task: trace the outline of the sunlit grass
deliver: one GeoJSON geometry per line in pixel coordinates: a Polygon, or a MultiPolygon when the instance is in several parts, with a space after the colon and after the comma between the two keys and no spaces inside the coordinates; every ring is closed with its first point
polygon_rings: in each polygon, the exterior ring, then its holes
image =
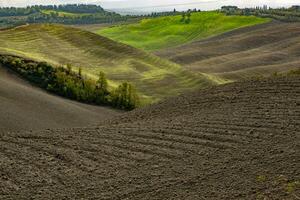
{"type": "Polygon", "coordinates": [[[269,19],[250,16],[225,16],[224,14],[216,12],[199,12],[197,13],[193,13],[191,17],[191,22],[188,24],[181,22],[182,15],[156,18],[152,19],[145,19],[136,24],[122,25],[109,28],[104,28],[95,32],[99,34],[135,47],[149,51],[159,50],[160,49],[177,46],[194,40],[208,37],[226,32],[235,29],[247,26],[263,23],[270,21],[269,19]]]}
{"type": "Polygon", "coordinates": [[[48,15],[55,14],[57,13],[59,17],[78,17],[82,16],[89,15],[91,14],[85,13],[73,13],[60,11],[48,10],[41,10],[41,12],[48,15]]]}

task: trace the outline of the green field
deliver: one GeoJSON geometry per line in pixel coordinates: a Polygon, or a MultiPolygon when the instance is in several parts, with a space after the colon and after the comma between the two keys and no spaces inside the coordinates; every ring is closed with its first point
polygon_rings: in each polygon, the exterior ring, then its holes
{"type": "Polygon", "coordinates": [[[75,17],[83,15],[84,14],[78,14],[66,12],[58,11],[59,12],[52,10],[44,10],[40,11],[44,14],[51,15],[51,14],[55,14],[57,13],[59,17],[65,17],[63,16],[68,17],[75,17]]]}
{"type": "Polygon", "coordinates": [[[128,81],[134,84],[137,88],[141,96],[144,103],[148,103],[156,101],[169,96],[173,96],[187,90],[193,89],[217,83],[219,80],[200,74],[190,72],[173,63],[132,47],[119,43],[93,33],[79,29],[57,25],[48,25],[29,25],[3,31],[0,32],[0,54],[10,54],[33,59],[37,61],[45,61],[51,64],[58,65],[65,65],[70,64],[75,68],[83,67],[83,74],[96,79],[100,71],[105,72],[111,81],[109,83],[112,88],[123,82],[128,81]]]}
{"type": "Polygon", "coordinates": [[[255,16],[227,16],[221,13],[215,12],[199,12],[197,13],[192,13],[191,20],[189,24],[182,22],[181,21],[182,16],[175,16],[163,17],[152,19],[145,19],[135,24],[117,26],[98,30],[96,33],[120,42],[142,49],[149,51],[153,51],[165,48],[177,46],[195,40],[205,38],[239,28],[268,22],[270,19],[254,17],[255,16]]]}
{"type": "Polygon", "coordinates": [[[65,12],[61,11],[47,10],[42,10],[41,12],[45,14],[50,15],[53,13],[54,14],[58,14],[59,17],[79,17],[87,15],[92,15],[89,13],[77,13],[65,12]]]}

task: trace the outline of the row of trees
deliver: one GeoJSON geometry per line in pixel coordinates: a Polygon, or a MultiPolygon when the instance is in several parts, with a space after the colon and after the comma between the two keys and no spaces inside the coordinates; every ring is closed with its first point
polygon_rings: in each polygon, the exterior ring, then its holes
{"type": "Polygon", "coordinates": [[[57,5],[59,6],[53,5],[46,5],[48,6],[39,5],[29,6],[25,8],[9,7],[0,7],[0,16],[24,16],[32,14],[37,13],[44,10],[50,10],[59,12],[59,11],[63,12],[78,13],[93,13],[91,14],[98,13],[105,13],[106,11],[100,6],[96,5],[76,4],[68,4],[66,5],[57,5]]]}
{"type": "Polygon", "coordinates": [[[24,8],[8,7],[0,7],[0,17],[17,16],[24,16],[29,15],[35,13],[37,13],[39,10],[35,8],[31,7],[24,8]]]}
{"type": "Polygon", "coordinates": [[[57,5],[59,6],[54,5],[42,6],[38,6],[40,10],[49,10],[66,12],[75,13],[101,13],[106,12],[102,7],[97,5],[83,4],[68,4],[66,5],[57,5]]]}
{"type": "Polygon", "coordinates": [[[143,17],[150,18],[154,18],[159,17],[166,16],[183,15],[181,22],[186,23],[190,23],[191,17],[191,13],[196,12],[201,12],[200,10],[194,9],[192,10],[190,9],[185,12],[180,12],[175,9],[169,12],[154,12],[148,15],[131,15],[123,16],[114,12],[110,12],[106,11],[100,6],[95,5],[75,4],[68,4],[66,5],[55,5],[41,6],[37,5],[33,6],[29,6],[25,8],[17,8],[13,7],[3,8],[0,7],[0,28],[2,28],[23,25],[29,23],[48,23],[71,24],[88,24],[107,23],[124,22],[130,19],[143,18],[143,17]],[[66,14],[71,13],[73,14],[66,14]]]}
{"type": "MultiPolygon", "coordinates": [[[[189,13],[201,12],[201,11],[199,8],[198,11],[195,7],[195,9],[189,9],[186,11],[177,11],[175,8],[173,11],[157,12],[152,12],[151,14],[145,15],[138,15],[134,17],[141,17],[153,18],[167,16],[183,15],[187,15],[189,13]]],[[[133,17],[135,16],[131,16],[133,17]]]]}
{"type": "Polygon", "coordinates": [[[300,6],[293,6],[289,8],[281,8],[273,9],[266,6],[260,7],[251,8],[247,8],[241,9],[235,6],[223,6],[221,10],[221,12],[225,13],[228,15],[243,15],[247,16],[252,15],[260,17],[272,18],[278,20],[282,21],[295,22],[300,21],[300,6]]]}
{"type": "Polygon", "coordinates": [[[73,24],[84,24],[107,23],[112,23],[116,22],[125,21],[130,17],[128,16],[122,16],[114,12],[110,12],[106,11],[100,6],[95,5],[75,4],[70,4],[68,5],[63,5],[55,6],[57,5],[41,6],[29,6],[25,8],[17,8],[13,7],[3,8],[0,7],[0,26],[7,27],[25,24],[30,23],[50,23],[73,24]],[[59,12],[73,13],[72,15],[64,14],[60,15],[59,12]]]}
{"type": "Polygon", "coordinates": [[[139,105],[139,98],[135,89],[132,85],[126,82],[121,84],[120,86],[109,92],[108,83],[105,74],[100,71],[97,82],[91,79],[83,76],[81,68],[76,72],[73,71],[71,66],[63,67],[53,67],[47,63],[41,62],[38,63],[20,58],[11,56],[0,56],[0,63],[18,73],[23,77],[46,90],[65,97],[82,102],[87,103],[101,105],[107,105],[126,110],[131,110],[135,108],[139,105]]]}
{"type": "Polygon", "coordinates": [[[50,23],[71,24],[86,24],[107,23],[112,23],[116,22],[125,21],[127,20],[127,17],[119,15],[120,14],[106,12],[104,13],[91,14],[77,15],[59,15],[59,13],[55,12],[50,12],[50,14],[40,13],[34,14],[29,16],[26,20],[27,23],[50,23]]]}

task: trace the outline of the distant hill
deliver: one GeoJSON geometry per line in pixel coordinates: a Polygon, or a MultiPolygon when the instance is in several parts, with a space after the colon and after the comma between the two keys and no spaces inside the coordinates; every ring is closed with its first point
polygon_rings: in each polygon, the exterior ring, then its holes
{"type": "Polygon", "coordinates": [[[190,13],[184,13],[184,16],[180,15],[174,16],[161,17],[153,19],[145,19],[138,23],[133,24],[116,26],[109,28],[100,29],[97,33],[123,43],[131,45],[135,47],[149,51],[152,51],[180,45],[193,41],[217,35],[234,29],[264,23],[269,21],[269,19],[250,16],[227,16],[224,14],[216,12],[194,12],[190,13]]]}
{"type": "Polygon", "coordinates": [[[184,91],[217,83],[212,79],[200,74],[191,73],[177,65],[173,63],[124,44],[119,43],[90,32],[74,28],[57,25],[43,24],[45,25],[27,25],[3,31],[0,32],[0,54],[11,54],[39,61],[45,61],[51,64],[57,65],[64,65],[71,64],[76,71],[81,66],[84,74],[96,79],[100,71],[107,73],[107,77],[110,81],[109,86],[114,87],[125,81],[129,81],[135,85],[140,93],[143,101],[147,103],[159,100],[159,99],[178,94],[184,91]]]}
{"type": "Polygon", "coordinates": [[[266,6],[261,7],[251,8],[245,8],[241,9],[236,6],[223,6],[220,11],[228,15],[243,15],[248,16],[252,15],[260,17],[265,17],[272,18],[276,20],[288,22],[300,22],[300,5],[295,5],[288,8],[283,7],[274,9],[265,5],[266,6]]]}
{"type": "Polygon", "coordinates": [[[6,8],[0,8],[0,27],[7,27],[20,25],[28,23],[49,23],[72,24],[85,24],[108,23],[112,23],[122,21],[126,21],[128,17],[120,15],[114,12],[109,12],[105,10],[100,6],[95,5],[73,4],[68,4],[66,5],[60,5],[38,6],[40,5],[25,7],[27,8],[16,8],[12,7],[6,8]]]}

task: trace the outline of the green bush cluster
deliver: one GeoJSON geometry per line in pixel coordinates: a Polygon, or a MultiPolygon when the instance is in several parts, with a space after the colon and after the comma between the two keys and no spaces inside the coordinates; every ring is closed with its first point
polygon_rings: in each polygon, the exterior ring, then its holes
{"type": "Polygon", "coordinates": [[[182,17],[180,21],[181,22],[188,24],[191,22],[191,13],[192,15],[191,11],[186,12],[188,13],[182,13],[182,17]]]}
{"type": "Polygon", "coordinates": [[[81,67],[78,72],[74,72],[70,66],[64,67],[54,67],[44,62],[39,62],[39,63],[12,56],[0,56],[0,63],[16,72],[29,81],[49,91],[64,97],[86,103],[101,105],[107,105],[126,110],[131,110],[137,107],[139,103],[139,98],[136,91],[132,85],[128,83],[123,83],[117,88],[111,91],[108,90],[108,83],[104,73],[100,72],[97,82],[82,75],[81,67]]]}

